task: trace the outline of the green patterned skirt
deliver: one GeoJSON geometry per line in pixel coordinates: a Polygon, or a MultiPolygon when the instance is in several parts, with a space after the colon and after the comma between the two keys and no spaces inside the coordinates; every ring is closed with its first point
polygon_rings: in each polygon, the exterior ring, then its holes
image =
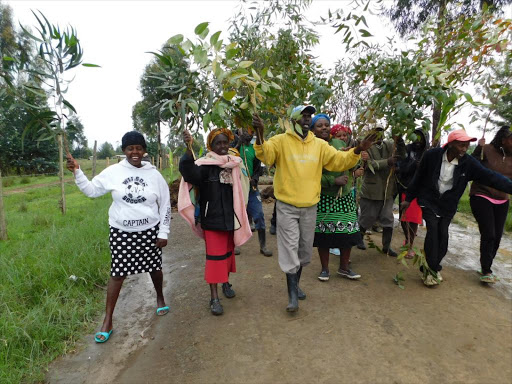
{"type": "Polygon", "coordinates": [[[325,248],[332,248],[349,249],[358,244],[361,238],[358,221],[356,201],[352,193],[346,195],[338,198],[321,194],[319,203],[317,205],[317,214],[315,232],[314,247],[325,248]]]}

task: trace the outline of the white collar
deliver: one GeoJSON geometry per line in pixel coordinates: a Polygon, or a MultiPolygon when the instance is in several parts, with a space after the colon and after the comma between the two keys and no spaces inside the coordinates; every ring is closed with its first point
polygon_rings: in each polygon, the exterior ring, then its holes
{"type": "Polygon", "coordinates": [[[444,161],[448,163],[454,165],[458,165],[458,158],[456,157],[450,162],[448,161],[447,156],[447,151],[445,151],[443,157],[443,161],[444,161]]]}

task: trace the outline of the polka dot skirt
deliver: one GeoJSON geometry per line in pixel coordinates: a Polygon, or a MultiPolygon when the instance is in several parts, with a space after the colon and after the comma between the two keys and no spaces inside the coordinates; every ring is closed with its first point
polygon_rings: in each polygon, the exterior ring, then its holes
{"type": "Polygon", "coordinates": [[[110,226],[110,248],[112,257],[111,266],[111,276],[125,276],[133,274],[158,271],[162,269],[162,249],[155,246],[159,227],[158,225],[145,231],[133,232],[126,232],[110,226]]]}

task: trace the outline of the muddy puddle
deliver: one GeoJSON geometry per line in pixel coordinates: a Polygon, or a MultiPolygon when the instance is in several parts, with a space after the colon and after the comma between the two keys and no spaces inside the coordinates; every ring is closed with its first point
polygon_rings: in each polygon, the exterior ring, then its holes
{"type": "MultiPolygon", "coordinates": [[[[450,237],[448,253],[443,262],[444,264],[456,267],[462,269],[475,271],[475,276],[480,268],[480,261],[479,263],[480,254],[479,250],[480,244],[480,235],[477,228],[467,227],[454,223],[450,225],[450,237]]],[[[502,238],[499,249],[492,266],[493,273],[497,275],[501,280],[494,285],[509,299],[512,299],[512,237],[506,233],[502,238]]]]}

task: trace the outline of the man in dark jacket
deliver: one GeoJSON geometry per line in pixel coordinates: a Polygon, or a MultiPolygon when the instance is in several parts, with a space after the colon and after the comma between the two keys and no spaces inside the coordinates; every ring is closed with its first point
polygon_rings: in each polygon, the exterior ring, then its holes
{"type": "Polygon", "coordinates": [[[428,286],[436,285],[443,280],[440,273],[442,268],[440,264],[447,252],[449,235],[448,229],[452,219],[456,212],[459,201],[469,181],[475,180],[480,183],[508,193],[512,193],[512,180],[482,166],[477,160],[466,154],[470,142],[478,140],[468,136],[463,129],[451,132],[448,137],[448,141],[443,148],[434,148],[425,153],[411,182],[408,187],[405,200],[401,205],[402,210],[406,210],[412,200],[416,198],[423,211],[423,217],[426,222],[427,230],[424,246],[427,264],[435,276],[423,270],[424,284],[428,286]]]}
{"type": "MultiPolygon", "coordinates": [[[[391,248],[391,244],[394,220],[393,211],[393,203],[397,193],[396,180],[394,172],[392,174],[392,169],[397,161],[405,157],[405,144],[402,138],[397,137],[392,141],[384,141],[382,136],[385,131],[380,127],[375,130],[381,132],[381,136],[368,151],[370,158],[368,162],[372,166],[373,171],[370,169],[364,172],[360,196],[360,209],[359,224],[363,237],[367,229],[372,228],[377,219],[383,228],[382,237],[383,252],[390,256],[396,257],[397,253],[391,248]]],[[[357,248],[365,250],[367,248],[362,239],[357,248]]]]}

